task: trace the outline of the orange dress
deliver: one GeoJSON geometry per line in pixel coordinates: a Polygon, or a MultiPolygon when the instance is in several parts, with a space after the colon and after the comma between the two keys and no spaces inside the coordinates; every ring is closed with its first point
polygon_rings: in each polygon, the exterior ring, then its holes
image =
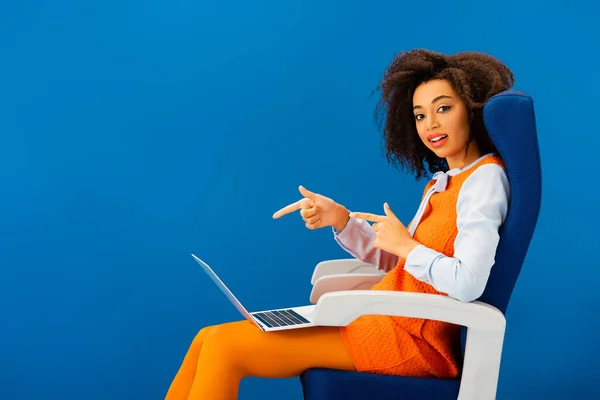
{"type": "MultiPolygon", "coordinates": [[[[414,318],[385,316],[381,315],[366,315],[339,329],[343,340],[358,371],[392,375],[421,377],[456,378],[460,369],[457,360],[460,341],[460,327],[453,324],[437,321],[414,318]]],[[[471,168],[449,178],[445,191],[433,193],[413,236],[418,242],[449,257],[454,256],[454,242],[458,233],[456,205],[461,188],[466,179],[479,167],[486,164],[493,163],[504,166],[501,159],[496,156],[483,158],[471,168]]],[[[429,284],[418,280],[404,270],[405,259],[401,259],[393,269],[385,275],[381,281],[373,286],[371,290],[387,290],[446,295],[437,291],[429,284]]],[[[435,182],[431,181],[425,188],[426,193],[435,182]]]]}

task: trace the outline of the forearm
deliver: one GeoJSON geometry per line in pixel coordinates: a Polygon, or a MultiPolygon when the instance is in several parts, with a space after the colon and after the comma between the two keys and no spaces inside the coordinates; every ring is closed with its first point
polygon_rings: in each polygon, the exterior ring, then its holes
{"type": "Polygon", "coordinates": [[[475,264],[459,257],[450,257],[422,245],[416,247],[409,255],[406,260],[405,270],[417,279],[422,281],[431,285],[438,291],[444,293],[460,301],[467,302],[473,301],[480,297],[484,290],[489,276],[489,270],[494,260],[485,260],[481,258],[480,264],[475,264]]]}

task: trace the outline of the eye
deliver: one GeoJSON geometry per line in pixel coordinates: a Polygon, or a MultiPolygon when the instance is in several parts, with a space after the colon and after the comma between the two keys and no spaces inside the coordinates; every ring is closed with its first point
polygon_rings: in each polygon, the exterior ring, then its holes
{"type": "Polygon", "coordinates": [[[438,108],[438,112],[444,112],[448,111],[451,107],[452,106],[441,106],[438,108]]]}
{"type": "Polygon", "coordinates": [[[417,121],[422,119],[423,117],[424,119],[424,115],[422,114],[419,114],[415,115],[415,120],[417,120],[417,121]]]}

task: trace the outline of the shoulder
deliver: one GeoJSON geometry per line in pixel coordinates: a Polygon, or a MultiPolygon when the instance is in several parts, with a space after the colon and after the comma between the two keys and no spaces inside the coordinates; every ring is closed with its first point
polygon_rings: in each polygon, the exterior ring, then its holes
{"type": "Polygon", "coordinates": [[[510,187],[508,178],[503,164],[496,162],[488,162],[477,166],[475,170],[467,177],[462,186],[458,197],[457,206],[457,210],[458,214],[477,216],[483,214],[491,214],[502,220],[506,217],[510,196],[510,187]]]}
{"type": "Polygon", "coordinates": [[[460,193],[480,190],[489,190],[493,188],[501,188],[508,192],[510,188],[504,162],[501,157],[495,154],[491,154],[483,157],[473,166],[459,175],[463,175],[461,178],[462,183],[460,193]]]}
{"type": "Polygon", "coordinates": [[[465,180],[461,189],[461,193],[465,191],[479,191],[502,190],[508,193],[510,189],[508,178],[504,165],[500,162],[487,162],[475,167],[473,171],[465,180]]]}

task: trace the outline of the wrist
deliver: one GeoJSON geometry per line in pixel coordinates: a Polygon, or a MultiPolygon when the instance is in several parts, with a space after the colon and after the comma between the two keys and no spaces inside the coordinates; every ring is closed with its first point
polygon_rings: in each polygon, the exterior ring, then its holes
{"type": "Polygon", "coordinates": [[[347,224],[350,218],[349,214],[350,214],[349,210],[348,210],[343,206],[338,204],[336,207],[337,208],[336,213],[337,216],[336,221],[333,225],[334,229],[339,232],[343,231],[347,224]]]}
{"type": "Polygon", "coordinates": [[[404,259],[406,259],[411,252],[418,246],[422,244],[414,239],[410,239],[398,247],[398,249],[395,254],[404,259]]]}

